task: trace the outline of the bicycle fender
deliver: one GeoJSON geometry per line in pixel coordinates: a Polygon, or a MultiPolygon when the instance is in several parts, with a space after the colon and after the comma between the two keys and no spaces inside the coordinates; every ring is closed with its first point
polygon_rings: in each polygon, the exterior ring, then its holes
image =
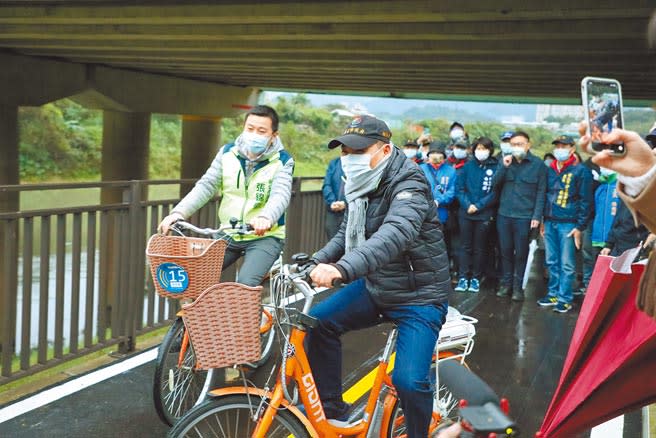
{"type": "MultiPolygon", "coordinates": [[[[249,394],[258,397],[265,397],[271,400],[272,393],[259,388],[245,388],[240,386],[238,387],[226,387],[212,390],[208,392],[208,396],[215,398],[229,395],[240,394],[249,394]]],[[[283,399],[280,404],[287,409],[304,425],[312,438],[319,438],[319,435],[309,420],[296,406],[291,404],[286,400],[283,399]]]]}

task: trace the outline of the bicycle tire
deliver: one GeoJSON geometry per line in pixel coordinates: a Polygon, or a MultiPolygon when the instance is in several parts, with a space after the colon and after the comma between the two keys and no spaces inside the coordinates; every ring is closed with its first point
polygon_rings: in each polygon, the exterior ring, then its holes
{"type": "Polygon", "coordinates": [[[179,418],[193,407],[199,399],[204,398],[203,390],[205,381],[208,376],[207,371],[195,369],[195,355],[190,342],[187,348],[183,361],[182,367],[178,367],[179,350],[184,332],[184,324],[181,318],[177,318],[169,329],[159,347],[154,376],[153,387],[153,401],[159,418],[166,424],[172,426],[179,418]]]}
{"type": "MultiPolygon", "coordinates": [[[[440,383],[440,390],[438,396],[434,397],[433,418],[439,418],[440,423],[446,419],[453,420],[460,400],[465,399],[472,405],[481,405],[489,401],[499,403],[498,396],[486,383],[470,370],[466,364],[454,359],[441,361],[438,368],[440,383]]],[[[388,429],[385,436],[389,438],[398,438],[407,435],[406,427],[400,401],[397,397],[392,409],[388,429]]],[[[430,372],[431,384],[434,394],[437,389],[435,383],[435,373],[436,361],[432,362],[430,372]]],[[[438,424],[432,424],[433,430],[438,424]]]]}
{"type": "MultiPolygon", "coordinates": [[[[257,409],[261,398],[252,394],[250,398],[245,394],[235,394],[222,397],[208,399],[185,414],[168,433],[168,438],[209,438],[213,437],[230,438],[242,438],[251,436],[256,423],[252,420],[251,409],[257,409]]],[[[310,438],[308,431],[298,418],[286,409],[282,408],[277,411],[266,438],[310,438]]]]}

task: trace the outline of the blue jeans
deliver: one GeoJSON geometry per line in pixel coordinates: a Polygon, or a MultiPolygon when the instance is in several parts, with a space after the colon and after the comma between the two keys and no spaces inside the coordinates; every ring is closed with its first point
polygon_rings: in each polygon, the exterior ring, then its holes
{"type": "Polygon", "coordinates": [[[574,229],[577,224],[563,222],[545,221],[545,229],[544,234],[546,258],[546,262],[549,273],[548,292],[547,297],[556,297],[559,302],[571,304],[573,298],[573,293],[572,289],[576,274],[576,251],[574,238],[567,235],[574,229]]]}
{"type": "Polygon", "coordinates": [[[503,286],[512,287],[521,290],[529,251],[529,241],[530,225],[531,219],[521,219],[498,215],[497,222],[497,226],[503,273],[501,283],[503,286]]]}
{"type": "MultiPolygon", "coordinates": [[[[430,366],[438,335],[447,313],[447,303],[436,305],[411,305],[382,309],[375,304],[366,287],[364,279],[360,279],[346,286],[311,309],[310,314],[319,320],[319,325],[308,332],[306,339],[307,354],[323,406],[339,403],[342,399],[342,360],[341,335],[349,331],[370,327],[386,320],[394,322],[398,328],[395,366],[392,377],[392,381],[401,401],[410,438],[426,438],[432,414],[433,394],[429,379],[430,366]]],[[[326,416],[330,419],[330,413],[326,408],[326,416]]]]}

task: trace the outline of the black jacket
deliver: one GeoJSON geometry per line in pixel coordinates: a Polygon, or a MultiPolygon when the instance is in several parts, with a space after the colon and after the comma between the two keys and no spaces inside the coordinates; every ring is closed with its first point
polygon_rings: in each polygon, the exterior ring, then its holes
{"type": "Polygon", "coordinates": [[[619,202],[616,215],[606,241],[606,247],[611,249],[611,256],[619,256],[625,251],[636,247],[641,242],[645,240],[650,233],[643,224],[636,227],[634,219],[630,210],[623,202],[619,202]]]}
{"type": "Polygon", "coordinates": [[[387,308],[399,305],[435,304],[445,302],[451,288],[446,247],[431,193],[426,178],[418,166],[397,149],[393,148],[391,157],[377,189],[368,196],[365,231],[366,242],[345,255],[345,232],[347,220],[343,221],[339,231],[325,246],[312,257],[314,261],[320,263],[335,263],[346,283],[365,276],[367,288],[378,305],[387,308]]]}
{"type": "Polygon", "coordinates": [[[544,208],[547,182],[547,168],[541,160],[529,152],[520,164],[514,158],[511,165],[507,168],[500,161],[498,169],[494,176],[493,186],[500,191],[500,196],[498,214],[507,217],[542,221],[544,208]]]}

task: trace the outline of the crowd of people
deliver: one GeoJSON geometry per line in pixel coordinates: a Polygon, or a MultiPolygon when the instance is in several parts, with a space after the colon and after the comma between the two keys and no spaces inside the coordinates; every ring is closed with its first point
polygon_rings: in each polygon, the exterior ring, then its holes
{"type": "MultiPolygon", "coordinates": [[[[615,256],[642,243],[644,257],[653,245],[654,237],[643,225],[636,225],[632,214],[617,193],[617,172],[583,159],[575,139],[569,135],[558,135],[552,140],[552,149],[541,158],[533,154],[530,136],[524,131],[506,131],[499,137],[498,149],[493,139],[482,136],[471,140],[462,123],[454,122],[449,129],[449,143],[434,141],[427,129],[420,137],[406,140],[400,147],[407,159],[417,164],[428,181],[445,239],[455,291],[478,293],[484,280],[495,289],[497,296],[523,302],[530,242],[535,239],[545,250],[544,269],[536,268],[547,280],[546,289],[536,304],[561,313],[569,312],[576,298],[583,296],[589,284],[597,257],[601,254],[615,256]]],[[[326,234],[329,239],[337,233],[346,205],[344,195],[344,177],[338,157],[330,163],[323,185],[323,192],[327,208],[326,234]]],[[[656,146],[656,124],[646,139],[651,146],[656,146]]]]}

